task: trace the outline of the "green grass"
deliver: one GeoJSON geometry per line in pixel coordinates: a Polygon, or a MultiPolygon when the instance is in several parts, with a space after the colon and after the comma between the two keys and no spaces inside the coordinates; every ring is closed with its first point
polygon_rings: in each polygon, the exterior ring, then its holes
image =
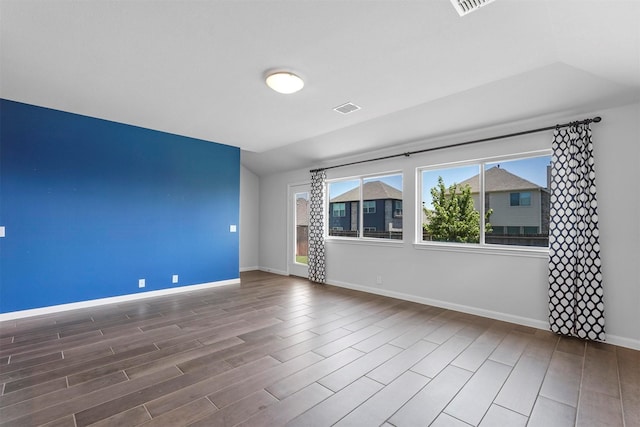
{"type": "Polygon", "coordinates": [[[296,256],[296,262],[299,263],[303,264],[308,265],[308,256],[296,256]]]}

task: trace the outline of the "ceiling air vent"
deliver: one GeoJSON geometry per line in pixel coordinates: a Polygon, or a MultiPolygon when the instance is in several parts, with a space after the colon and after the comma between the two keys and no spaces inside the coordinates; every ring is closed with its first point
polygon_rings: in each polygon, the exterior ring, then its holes
{"type": "Polygon", "coordinates": [[[348,114],[358,110],[362,108],[357,105],[350,102],[349,102],[334,108],[334,110],[340,113],[344,114],[348,114]]]}
{"type": "Polygon", "coordinates": [[[495,0],[450,0],[456,10],[461,17],[480,8],[481,7],[487,5],[495,0]]]}

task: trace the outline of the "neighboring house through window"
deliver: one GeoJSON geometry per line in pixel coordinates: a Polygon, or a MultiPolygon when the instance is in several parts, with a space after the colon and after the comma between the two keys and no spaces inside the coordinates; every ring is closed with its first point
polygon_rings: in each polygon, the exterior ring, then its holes
{"type": "Polygon", "coordinates": [[[391,239],[402,239],[402,190],[402,175],[393,175],[341,180],[333,180],[328,183],[329,205],[329,236],[350,237],[367,237],[391,239]]]}
{"type": "MultiPolygon", "coordinates": [[[[548,189],[550,157],[537,155],[514,160],[488,161],[450,168],[426,169],[422,171],[424,213],[423,214],[424,241],[433,240],[455,242],[548,247],[550,196],[548,189]],[[445,192],[445,198],[440,197],[440,203],[447,205],[447,200],[452,200],[449,192],[452,184],[456,184],[456,199],[462,203],[463,188],[468,190],[473,200],[474,219],[476,234],[469,238],[461,238],[449,237],[448,240],[431,238],[428,230],[446,230],[448,225],[436,229],[436,222],[429,226],[430,221],[442,221],[444,216],[437,216],[430,189],[438,187],[435,183],[438,177],[443,177],[445,192]],[[487,224],[484,235],[477,232],[487,224]],[[484,215],[479,213],[484,206],[484,215]],[[528,180],[519,173],[531,178],[528,180]]],[[[453,228],[458,227],[463,233],[472,225],[459,220],[457,224],[448,224],[453,228]]]]}

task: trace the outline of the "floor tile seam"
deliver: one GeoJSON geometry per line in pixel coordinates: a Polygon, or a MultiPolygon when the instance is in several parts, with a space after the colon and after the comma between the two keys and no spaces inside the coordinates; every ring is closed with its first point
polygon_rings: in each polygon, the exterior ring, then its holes
{"type": "MultiPolygon", "coordinates": [[[[542,387],[549,371],[553,354],[552,351],[552,355],[547,362],[545,372],[540,383],[537,388],[536,397],[529,413],[530,414],[523,414],[515,410],[496,403],[494,398],[493,404],[495,404],[516,413],[523,415],[529,419],[533,410],[542,390],[542,387]]],[[[520,359],[520,357],[517,363],[512,367],[510,372],[501,387],[496,397],[496,399],[513,373],[520,359]]],[[[554,347],[554,352],[558,345],[559,339],[554,347]]],[[[500,363],[499,361],[495,363],[500,363]]],[[[523,353],[524,356],[524,350],[523,353]]]]}
{"type": "Polygon", "coordinates": [[[618,389],[620,404],[620,408],[622,416],[623,424],[625,427],[626,425],[625,409],[622,383],[622,379],[620,373],[620,363],[618,353],[616,350],[616,370],[618,382],[618,389]]]}
{"type": "Polygon", "coordinates": [[[62,353],[62,349],[51,353],[49,353],[29,359],[27,359],[17,362],[15,362],[13,368],[9,363],[4,366],[12,369],[5,370],[0,368],[0,375],[8,374],[17,372],[24,369],[28,369],[33,368],[53,362],[64,360],[64,357],[62,353]],[[17,367],[17,369],[15,365],[25,362],[32,361],[39,358],[44,358],[58,353],[62,356],[58,359],[44,361],[17,367]]]}
{"type": "MultiPolygon", "coordinates": [[[[287,362],[282,362],[275,358],[273,359],[281,363],[277,365],[260,372],[256,373],[233,383],[226,386],[212,393],[208,393],[207,395],[208,399],[212,395],[220,393],[237,386],[237,385],[249,380],[262,374],[279,368],[282,369],[281,365],[287,362]]],[[[326,359],[325,357],[318,355],[323,358],[286,375],[281,377],[276,375],[276,379],[271,382],[267,385],[262,388],[276,398],[278,398],[266,389],[271,386],[282,381],[283,381],[305,369],[309,368],[326,359]]],[[[313,351],[308,351],[294,358],[287,360],[289,361],[302,356],[307,353],[311,353],[313,351]]],[[[217,407],[221,409],[230,405],[230,404],[220,407],[213,402],[213,400],[209,399],[217,407]]]]}
{"type": "MultiPolygon", "coordinates": [[[[534,404],[532,407],[531,413],[529,415],[523,414],[522,413],[495,402],[495,399],[492,403],[492,405],[494,405],[516,414],[521,415],[527,418],[527,420],[530,419],[531,415],[533,411],[533,407],[535,407],[535,402],[537,402],[539,395],[540,397],[539,393],[536,397],[534,404]]],[[[486,417],[486,412],[485,415],[486,417]]]]}
{"type": "MultiPolygon", "coordinates": [[[[467,422],[455,416],[450,413],[446,412],[446,405],[445,407],[434,420],[438,418],[441,414],[445,414],[461,422],[467,426],[471,427],[475,427],[474,425],[467,422]]],[[[480,422],[476,425],[479,426],[486,415],[488,411],[488,408],[483,415],[480,422]]]]}
{"type": "MultiPolygon", "coordinates": [[[[140,392],[155,386],[171,381],[173,381],[182,376],[186,374],[181,374],[183,373],[164,379],[155,384],[146,386],[129,392],[124,395],[119,395],[112,399],[106,400],[86,408],[84,408],[74,413],[74,418],[77,413],[83,412],[119,399],[121,399],[129,395],[140,393],[140,392]]],[[[169,393],[166,393],[154,399],[149,400],[141,403],[134,407],[140,406],[144,406],[148,413],[149,412],[146,405],[154,401],[171,395],[172,394],[180,392],[183,388],[187,387],[191,387],[200,382],[205,381],[213,377],[206,377],[199,381],[193,382],[195,383],[190,383],[183,387],[174,390],[169,393]]],[[[101,421],[110,417],[126,411],[133,408],[130,408],[123,411],[113,414],[106,418],[102,418],[101,421]]],[[[91,392],[92,393],[97,392],[102,390],[98,389],[91,392]]],[[[179,406],[180,407],[184,406],[190,402],[179,406]]],[[[125,383],[132,380],[128,379],[125,383]]],[[[123,384],[122,383],[118,383],[113,385],[123,384]]],[[[82,395],[77,398],[83,397],[82,395]]],[[[213,406],[217,408],[215,404],[213,406]]],[[[150,417],[152,415],[149,413],[150,417]]]]}
{"type": "Polygon", "coordinates": [[[287,425],[291,421],[303,416],[303,415],[312,410],[317,406],[336,394],[336,393],[321,384],[317,383],[318,382],[313,382],[297,391],[282,398],[283,399],[278,399],[265,389],[265,391],[277,399],[278,401],[272,404],[275,405],[286,400],[288,398],[298,393],[314,384],[316,384],[330,392],[330,394],[312,406],[308,408],[299,414],[287,421],[287,425]]]}
{"type": "MultiPolygon", "coordinates": [[[[92,378],[88,380],[82,381],[73,385],[76,386],[92,380],[101,378],[108,375],[121,371],[123,371],[129,380],[129,376],[126,374],[125,370],[140,366],[145,364],[144,358],[158,351],[162,350],[154,343],[148,344],[154,346],[156,350],[135,355],[106,364],[102,364],[80,371],[65,375],[68,377],[71,376],[79,375],[90,371],[96,369],[103,369],[108,367],[114,365],[125,362],[129,360],[138,358],[142,359],[140,364],[131,365],[126,368],[118,369],[116,371],[112,372],[92,378]]],[[[165,357],[168,357],[178,353],[174,353],[165,357]]],[[[114,353],[111,355],[116,355],[119,353],[114,353]]],[[[153,360],[161,360],[162,358],[158,359],[153,360]]],[[[178,368],[182,372],[177,366],[174,367],[178,368]]]]}
{"type": "MultiPolygon", "coordinates": [[[[360,408],[361,406],[366,404],[370,400],[374,398],[377,394],[382,392],[385,389],[386,385],[379,382],[365,375],[359,377],[356,381],[365,377],[370,380],[373,381],[382,387],[377,391],[368,397],[358,405],[354,407],[334,423],[331,425],[336,425],[343,419],[347,417],[352,413],[360,408]]],[[[342,388],[341,390],[354,383],[354,381],[348,385],[342,388]]],[[[415,394],[415,392],[412,396],[407,399],[407,401],[411,399],[415,394]]],[[[336,393],[338,392],[333,392],[336,393]]]]}
{"type": "MultiPolygon", "coordinates": [[[[386,418],[385,422],[393,426],[396,426],[396,424],[393,424],[390,420],[399,412],[410,402],[420,393],[433,381],[435,377],[432,378],[410,369],[405,370],[405,372],[411,372],[420,376],[429,379],[426,383],[414,393],[399,407],[391,414],[386,418]]],[[[446,407],[450,402],[453,398],[450,399],[445,406],[446,407]]]]}
{"type": "MultiPolygon", "coordinates": [[[[487,360],[489,360],[493,361],[497,363],[502,363],[500,364],[511,366],[512,368],[516,366],[520,361],[525,354],[526,349],[530,343],[529,340],[526,345],[525,345],[515,361],[513,365],[508,365],[508,364],[498,360],[492,359],[491,360],[491,356],[493,353],[487,357],[487,360]]],[[[497,348],[498,348],[500,344],[494,349],[494,353],[497,348]]]]}
{"type": "Polygon", "coordinates": [[[578,394],[575,409],[575,422],[577,426],[577,424],[579,415],[582,404],[583,386],[585,369],[586,359],[586,346],[585,344],[583,351],[581,359],[582,363],[580,374],[580,383],[578,389],[578,394]]]}
{"type": "MultiPolygon", "coordinates": [[[[165,412],[161,413],[154,417],[151,413],[147,406],[150,403],[161,398],[160,398],[151,400],[152,401],[145,402],[138,406],[143,406],[150,418],[150,420],[155,420],[170,413],[186,406],[194,402],[193,401],[189,401],[170,410],[165,412]]],[[[216,413],[219,409],[206,395],[195,399],[198,400],[203,398],[209,402],[215,410],[216,413]]],[[[192,421],[192,423],[198,421],[198,419],[192,421]]],[[[144,424],[147,422],[143,423],[144,424]]]]}
{"type": "MultiPolygon", "coordinates": [[[[446,413],[446,408],[451,404],[462,391],[471,381],[477,373],[487,361],[490,361],[510,368],[509,376],[513,370],[513,367],[509,365],[492,360],[487,358],[480,366],[477,371],[473,372],[463,368],[460,368],[454,365],[446,365],[449,366],[455,366],[456,368],[464,370],[471,373],[468,379],[460,387],[454,395],[446,404],[442,409],[441,413],[445,413],[450,416],[454,418],[459,419],[459,418],[447,412],[446,413]]],[[[501,385],[488,406],[482,415],[481,420],[486,416],[486,414],[494,402],[500,391],[506,382],[508,377],[508,375],[501,385]]],[[[470,424],[463,420],[459,420],[466,424],[470,424]]],[[[443,369],[438,374],[442,373],[443,369]]]]}

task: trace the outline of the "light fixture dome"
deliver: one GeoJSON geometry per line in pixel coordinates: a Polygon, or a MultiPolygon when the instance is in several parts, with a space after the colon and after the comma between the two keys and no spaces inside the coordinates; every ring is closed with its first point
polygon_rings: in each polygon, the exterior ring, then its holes
{"type": "Polygon", "coordinates": [[[298,76],[290,72],[282,71],[271,73],[266,77],[266,84],[272,89],[277,92],[285,94],[290,94],[300,91],[304,86],[304,81],[298,76]]]}

